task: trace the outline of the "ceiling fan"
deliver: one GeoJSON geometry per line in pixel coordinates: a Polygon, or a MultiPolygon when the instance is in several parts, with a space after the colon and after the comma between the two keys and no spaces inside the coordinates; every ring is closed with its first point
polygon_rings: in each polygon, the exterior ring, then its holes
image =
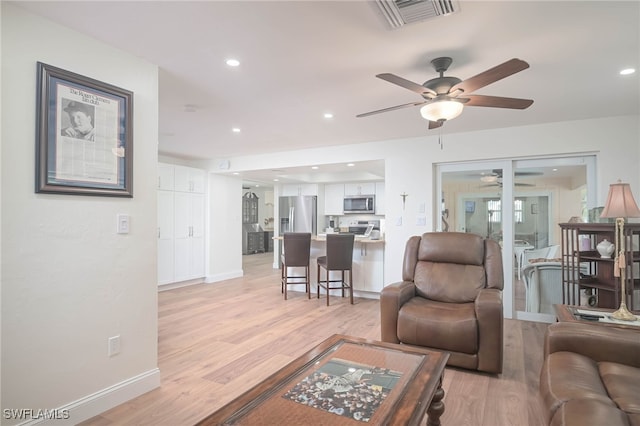
{"type": "Polygon", "coordinates": [[[423,100],[386,108],[357,115],[357,117],[362,117],[412,106],[423,105],[421,109],[421,115],[429,121],[429,129],[441,127],[445,120],[450,120],[460,115],[464,106],[472,106],[517,109],[526,109],[532,104],[534,100],[481,95],[473,95],[472,92],[528,68],[529,64],[522,60],[515,58],[501,64],[463,81],[455,77],[445,77],[444,73],[452,63],[452,57],[439,57],[431,61],[431,63],[440,76],[429,80],[421,85],[389,73],[378,74],[377,77],[422,95],[423,100]]]}
{"type": "MultiPolygon", "coordinates": [[[[482,173],[480,176],[480,181],[486,184],[480,185],[480,187],[492,187],[496,186],[501,187],[503,186],[502,178],[503,179],[502,169],[494,169],[489,173],[482,173]]],[[[544,174],[541,172],[521,172],[515,171],[514,174],[516,177],[521,176],[539,176],[544,174]]],[[[514,185],[517,186],[535,186],[535,184],[527,183],[515,182],[514,185]]]]}

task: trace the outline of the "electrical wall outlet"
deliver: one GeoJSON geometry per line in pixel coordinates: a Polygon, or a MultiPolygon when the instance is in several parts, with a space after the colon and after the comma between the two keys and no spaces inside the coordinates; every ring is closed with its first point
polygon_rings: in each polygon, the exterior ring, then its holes
{"type": "Polygon", "coordinates": [[[108,340],[108,356],[111,357],[118,354],[120,352],[121,348],[121,344],[120,335],[115,336],[111,337],[108,340]]]}

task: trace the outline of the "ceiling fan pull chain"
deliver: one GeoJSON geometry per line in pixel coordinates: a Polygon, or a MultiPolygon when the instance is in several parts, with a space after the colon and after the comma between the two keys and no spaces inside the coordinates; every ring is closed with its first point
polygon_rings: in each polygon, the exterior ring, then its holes
{"type": "Polygon", "coordinates": [[[439,132],[438,139],[441,150],[443,150],[442,132],[442,127],[440,127],[439,132]]]}

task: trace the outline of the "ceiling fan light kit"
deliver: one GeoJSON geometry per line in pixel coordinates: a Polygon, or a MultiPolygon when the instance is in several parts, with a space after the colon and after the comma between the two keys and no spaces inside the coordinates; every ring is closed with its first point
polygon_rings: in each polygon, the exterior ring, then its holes
{"type": "Polygon", "coordinates": [[[423,106],[420,110],[422,117],[427,120],[434,122],[446,121],[455,118],[461,114],[463,109],[463,104],[459,102],[451,100],[441,100],[429,103],[423,106]]]}
{"type": "Polygon", "coordinates": [[[439,77],[431,79],[421,85],[390,73],[383,73],[375,76],[379,78],[419,94],[424,100],[390,107],[357,115],[358,118],[413,106],[422,106],[420,111],[423,118],[429,120],[429,129],[439,128],[446,121],[455,118],[461,114],[465,106],[502,108],[513,109],[526,109],[532,104],[534,100],[471,94],[475,91],[509,76],[529,68],[529,64],[522,60],[514,58],[465,80],[449,76],[445,77],[444,73],[453,62],[449,56],[432,59],[431,63],[435,70],[439,73],[439,77]]]}

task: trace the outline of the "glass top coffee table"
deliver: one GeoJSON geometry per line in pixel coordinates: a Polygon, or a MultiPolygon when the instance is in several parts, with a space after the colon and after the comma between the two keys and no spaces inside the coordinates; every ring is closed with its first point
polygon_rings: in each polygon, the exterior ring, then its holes
{"type": "Polygon", "coordinates": [[[444,410],[442,382],[445,367],[449,354],[419,348],[374,341],[341,335],[334,335],[201,421],[197,425],[264,425],[269,424],[290,425],[375,425],[384,424],[419,425],[427,413],[429,426],[440,426],[440,417],[444,410]]]}

